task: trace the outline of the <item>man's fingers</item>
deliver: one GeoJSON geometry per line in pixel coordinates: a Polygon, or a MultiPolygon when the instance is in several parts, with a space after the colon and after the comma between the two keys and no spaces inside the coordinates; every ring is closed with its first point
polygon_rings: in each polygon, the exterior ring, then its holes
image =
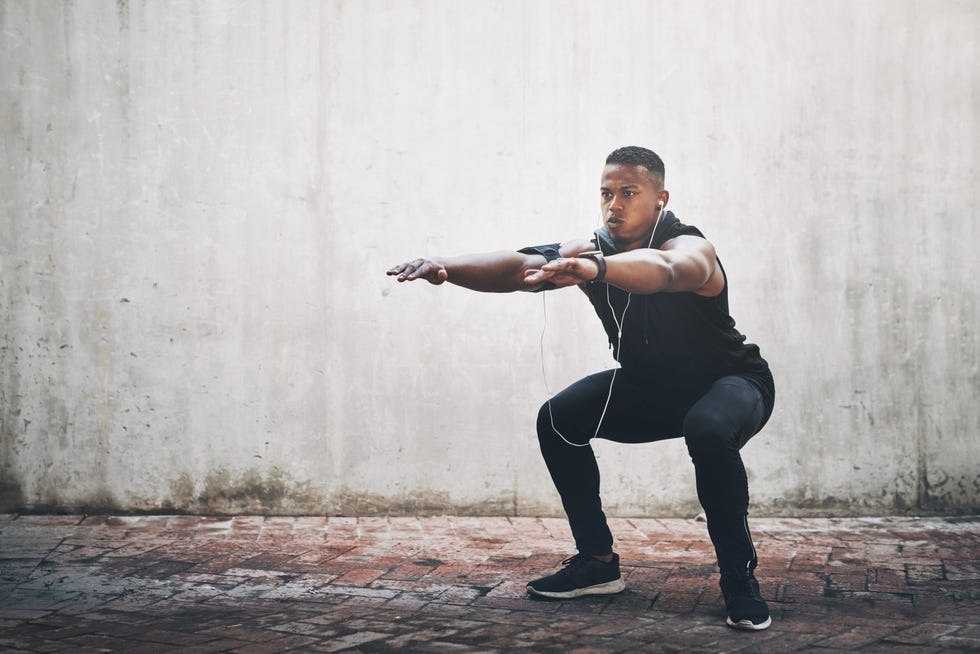
{"type": "MultiPolygon", "coordinates": [[[[598,270],[598,264],[589,260],[578,258],[560,258],[547,263],[541,269],[548,271],[557,276],[566,277],[575,277],[575,283],[579,283],[593,279],[597,276],[598,270]]],[[[562,285],[569,285],[571,282],[562,279],[562,285]]]]}
{"type": "Polygon", "coordinates": [[[420,266],[424,263],[424,259],[415,259],[415,260],[399,264],[392,267],[386,271],[386,275],[393,276],[397,275],[397,281],[401,282],[413,280],[418,277],[417,272],[420,266]]]}
{"type": "Polygon", "coordinates": [[[552,272],[539,269],[531,269],[525,271],[524,282],[530,284],[540,283],[547,280],[555,274],[552,272]]]}
{"type": "Polygon", "coordinates": [[[419,259],[415,261],[402,263],[394,266],[386,272],[390,275],[407,274],[416,268],[422,263],[419,259]]]}
{"type": "Polygon", "coordinates": [[[556,287],[563,287],[581,284],[584,280],[578,270],[579,266],[579,262],[572,262],[571,264],[563,262],[556,266],[550,265],[555,263],[560,260],[556,260],[544,266],[540,269],[533,269],[525,271],[524,282],[529,285],[539,284],[548,281],[556,287]]]}
{"type": "Polygon", "coordinates": [[[419,279],[425,279],[435,285],[441,284],[448,279],[448,273],[443,266],[432,261],[423,259],[418,259],[401,264],[392,268],[388,272],[389,275],[397,275],[397,281],[401,282],[412,281],[419,279]]]}
{"type": "Polygon", "coordinates": [[[573,276],[580,279],[586,272],[581,261],[573,258],[559,258],[544,264],[540,269],[525,271],[525,281],[529,283],[545,281],[555,281],[554,277],[561,276],[573,276]]]}
{"type": "Polygon", "coordinates": [[[417,262],[412,262],[414,269],[408,276],[408,280],[412,280],[428,276],[432,271],[433,266],[432,262],[418,260],[417,262]]]}
{"type": "Polygon", "coordinates": [[[396,272],[397,276],[397,281],[402,282],[414,279],[415,268],[410,264],[405,263],[398,267],[396,272]]]}
{"type": "Polygon", "coordinates": [[[577,258],[560,258],[549,262],[542,266],[542,270],[553,271],[567,271],[571,272],[576,270],[580,267],[581,263],[577,258]]]}

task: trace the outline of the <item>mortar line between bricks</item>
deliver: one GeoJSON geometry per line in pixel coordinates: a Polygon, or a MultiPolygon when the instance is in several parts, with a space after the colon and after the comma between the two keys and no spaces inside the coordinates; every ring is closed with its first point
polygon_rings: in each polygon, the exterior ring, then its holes
{"type": "MultiPolygon", "coordinates": [[[[617,546],[625,560],[626,593],[532,605],[522,590],[527,577],[553,565],[551,554],[566,545],[555,523],[532,518],[490,522],[464,516],[415,525],[431,538],[421,551],[405,525],[388,518],[363,522],[357,542],[344,548],[343,540],[314,537],[296,519],[275,521],[262,542],[232,539],[229,532],[208,533],[200,516],[167,523],[167,532],[83,529],[78,524],[36,563],[15,571],[43,577],[9,584],[0,576],[0,614],[6,635],[13,628],[25,650],[51,650],[71,643],[36,636],[42,624],[94,629],[117,645],[126,640],[157,652],[133,625],[172,630],[174,624],[191,624],[189,632],[246,625],[234,647],[273,652],[275,639],[262,640],[269,632],[292,635],[316,648],[350,635],[350,648],[376,652],[396,646],[422,652],[430,642],[464,651],[512,651],[523,648],[621,652],[642,650],[645,643],[669,643],[680,651],[750,650],[809,651],[815,647],[872,649],[886,638],[894,647],[947,648],[980,645],[962,629],[977,613],[980,587],[980,534],[961,526],[947,533],[939,519],[918,526],[904,518],[881,524],[849,520],[772,522],[760,531],[760,581],[776,621],[769,631],[750,635],[725,628],[713,560],[689,520],[644,521],[645,533],[629,518],[619,525],[625,537],[617,546]],[[255,560],[255,576],[192,572],[195,567],[244,553],[255,560]],[[389,587],[370,572],[403,567],[406,579],[392,579],[389,587]],[[411,566],[419,554],[441,562],[418,577],[411,566]],[[145,557],[139,546],[159,540],[164,555],[145,557]],[[166,576],[168,560],[193,566],[166,576]],[[899,538],[916,545],[904,548],[912,563],[897,555],[899,538]],[[369,644],[355,644],[357,631],[375,634],[369,644]],[[131,545],[136,554],[112,558],[111,553],[131,545]],[[44,580],[56,581],[54,601],[44,580]],[[465,625],[482,620],[477,635],[465,625]],[[41,608],[12,613],[22,604],[41,608]],[[836,546],[835,559],[820,556],[836,546]],[[57,551],[69,545],[79,553],[57,551]],[[802,527],[806,537],[793,536],[802,527]]],[[[27,522],[30,532],[57,535],[68,527],[64,517],[46,533],[43,520],[27,522]]],[[[198,642],[188,637],[188,652],[198,642]]],[[[348,539],[352,530],[336,532],[348,539]]]]}

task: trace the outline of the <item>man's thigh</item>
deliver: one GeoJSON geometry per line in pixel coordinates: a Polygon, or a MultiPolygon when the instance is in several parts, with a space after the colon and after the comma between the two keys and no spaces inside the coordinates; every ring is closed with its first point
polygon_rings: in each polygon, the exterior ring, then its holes
{"type": "Polygon", "coordinates": [[[699,425],[713,425],[719,436],[734,438],[733,446],[740,448],[765,425],[766,418],[765,403],[762,395],[758,388],[744,377],[733,375],[717,379],[709,389],[690,409],[685,417],[684,424],[685,435],[690,431],[700,431],[699,425]]]}
{"type": "Polygon", "coordinates": [[[619,442],[630,443],[648,442],[680,436],[683,417],[687,409],[661,390],[623,375],[621,371],[608,370],[588,376],[574,383],[552,399],[552,415],[559,430],[583,434],[587,440],[594,435],[598,426],[598,437],[619,442]]]}

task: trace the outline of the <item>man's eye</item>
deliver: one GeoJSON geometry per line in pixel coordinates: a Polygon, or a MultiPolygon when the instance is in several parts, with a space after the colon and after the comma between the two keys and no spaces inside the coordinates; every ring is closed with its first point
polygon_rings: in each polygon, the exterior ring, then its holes
{"type": "Polygon", "coordinates": [[[624,191],[623,195],[626,197],[631,197],[636,194],[632,191],[624,191]]]}

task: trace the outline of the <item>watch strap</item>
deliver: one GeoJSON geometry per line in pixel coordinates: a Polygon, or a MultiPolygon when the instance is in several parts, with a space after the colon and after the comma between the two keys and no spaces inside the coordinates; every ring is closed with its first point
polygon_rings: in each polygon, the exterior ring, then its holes
{"type": "Polygon", "coordinates": [[[604,278],[607,271],[607,265],[603,253],[599,250],[584,252],[578,255],[579,258],[585,258],[590,259],[596,262],[598,266],[598,273],[596,277],[588,282],[591,283],[600,283],[604,278]]]}

